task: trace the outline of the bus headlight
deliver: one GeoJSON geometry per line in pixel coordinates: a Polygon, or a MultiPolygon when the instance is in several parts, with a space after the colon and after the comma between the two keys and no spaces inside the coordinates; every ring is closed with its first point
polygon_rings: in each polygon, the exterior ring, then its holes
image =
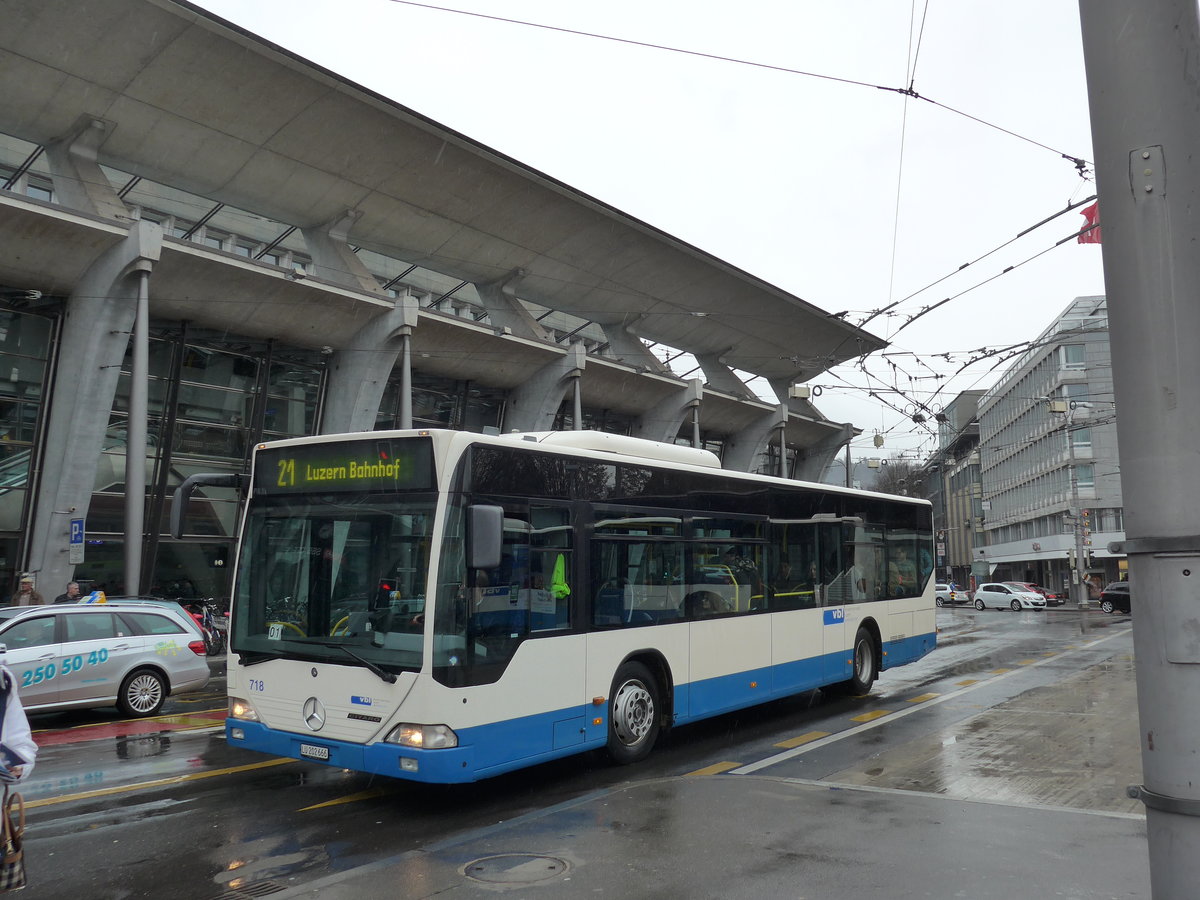
{"type": "Polygon", "coordinates": [[[394,727],[387,735],[384,741],[418,749],[446,749],[458,746],[457,735],[446,725],[423,725],[403,723],[394,727]]]}
{"type": "Polygon", "coordinates": [[[259,717],[256,711],[247,701],[231,696],[228,703],[228,717],[239,720],[255,722],[259,721],[259,717]]]}

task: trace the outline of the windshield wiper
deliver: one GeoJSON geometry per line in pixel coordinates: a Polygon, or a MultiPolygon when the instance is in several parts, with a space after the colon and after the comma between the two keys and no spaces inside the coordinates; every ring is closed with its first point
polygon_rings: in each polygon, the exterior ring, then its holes
{"type": "Polygon", "coordinates": [[[319,644],[326,647],[339,649],[360,663],[387,683],[391,684],[397,682],[397,675],[386,671],[374,663],[356,653],[342,643],[318,641],[319,644]]]}
{"type": "Polygon", "coordinates": [[[239,652],[235,651],[238,656],[240,664],[245,667],[256,665],[268,661],[283,658],[283,653],[269,653],[246,651],[239,652]]]}

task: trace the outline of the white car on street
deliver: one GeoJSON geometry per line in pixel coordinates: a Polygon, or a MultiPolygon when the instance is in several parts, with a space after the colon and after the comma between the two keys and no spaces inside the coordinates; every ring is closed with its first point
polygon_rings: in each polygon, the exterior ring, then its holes
{"type": "Polygon", "coordinates": [[[974,593],[974,604],[976,609],[982,610],[988,607],[999,609],[1009,608],[1015,611],[1026,609],[1046,609],[1046,600],[1042,595],[1016,583],[1007,582],[1003,583],[986,583],[979,586],[974,593]]]}
{"type": "Polygon", "coordinates": [[[953,590],[949,584],[941,583],[935,584],[935,600],[936,606],[941,607],[967,601],[965,592],[953,590]]]}

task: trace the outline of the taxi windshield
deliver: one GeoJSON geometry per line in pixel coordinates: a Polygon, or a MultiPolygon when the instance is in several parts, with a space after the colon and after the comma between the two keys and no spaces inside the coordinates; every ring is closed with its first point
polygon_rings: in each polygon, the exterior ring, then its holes
{"type": "Polygon", "coordinates": [[[435,496],[332,494],[257,498],[251,505],[245,529],[233,610],[231,648],[245,663],[284,657],[392,670],[417,670],[421,664],[427,575],[435,496]]]}

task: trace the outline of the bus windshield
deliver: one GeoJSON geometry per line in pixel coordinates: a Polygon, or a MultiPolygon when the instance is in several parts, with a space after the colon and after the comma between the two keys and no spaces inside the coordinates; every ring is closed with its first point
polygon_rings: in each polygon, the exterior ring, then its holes
{"type": "Polygon", "coordinates": [[[421,668],[427,576],[435,499],[433,495],[344,494],[257,497],[248,511],[234,603],[231,648],[246,664],[283,657],[361,666],[387,673],[421,668]]]}

